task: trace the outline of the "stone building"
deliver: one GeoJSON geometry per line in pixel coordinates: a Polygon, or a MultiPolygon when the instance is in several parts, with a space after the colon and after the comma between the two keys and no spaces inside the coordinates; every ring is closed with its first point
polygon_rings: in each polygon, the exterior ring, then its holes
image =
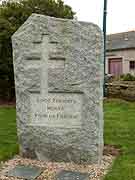
{"type": "Polygon", "coordinates": [[[121,33],[113,34],[107,36],[107,49],[106,66],[106,73],[109,74],[117,75],[126,74],[128,73],[135,74],[135,31],[128,31],[130,32],[125,32],[121,33]]]}

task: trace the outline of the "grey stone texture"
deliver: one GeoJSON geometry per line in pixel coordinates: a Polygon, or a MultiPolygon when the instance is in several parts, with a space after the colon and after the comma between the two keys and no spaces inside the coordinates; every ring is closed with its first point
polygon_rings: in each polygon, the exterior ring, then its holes
{"type": "Polygon", "coordinates": [[[17,165],[16,167],[8,171],[8,174],[7,172],[6,176],[13,177],[22,178],[26,180],[33,180],[37,178],[42,172],[41,168],[37,167],[27,166],[17,165]]]}
{"type": "Polygon", "coordinates": [[[75,20],[60,19],[36,14],[32,14],[28,19],[17,31],[12,37],[15,81],[16,91],[16,106],[17,118],[18,136],[21,154],[25,157],[34,158],[41,160],[50,161],[84,163],[90,164],[93,163],[100,163],[102,157],[103,147],[103,110],[102,103],[103,95],[102,91],[103,79],[103,39],[101,31],[98,26],[91,23],[73,21],[75,20]]]}
{"type": "Polygon", "coordinates": [[[75,171],[69,171],[63,170],[57,174],[56,179],[57,180],[89,180],[89,174],[87,173],[82,173],[75,171]]]}

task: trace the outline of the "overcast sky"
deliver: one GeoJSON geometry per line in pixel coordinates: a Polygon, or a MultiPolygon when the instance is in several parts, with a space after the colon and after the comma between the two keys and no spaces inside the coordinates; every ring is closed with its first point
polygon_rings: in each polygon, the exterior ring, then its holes
{"type": "MultiPolygon", "coordinates": [[[[107,25],[107,32],[108,34],[113,33],[122,32],[126,31],[135,30],[135,0],[108,0],[108,6],[107,25]]],[[[97,24],[101,27],[102,27],[103,15],[103,8],[104,0],[64,0],[64,2],[72,7],[73,9],[77,14],[78,20],[88,21],[89,22],[93,22],[97,24]]]]}

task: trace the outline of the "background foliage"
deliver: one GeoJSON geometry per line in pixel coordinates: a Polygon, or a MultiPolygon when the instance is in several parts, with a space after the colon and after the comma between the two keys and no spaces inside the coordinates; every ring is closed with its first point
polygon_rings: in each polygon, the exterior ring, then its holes
{"type": "Polygon", "coordinates": [[[15,94],[14,91],[14,80],[13,69],[12,50],[11,37],[16,30],[21,26],[32,13],[37,13],[55,17],[73,19],[74,16],[74,12],[73,12],[71,7],[67,5],[64,4],[62,0],[56,0],[58,1],[52,0],[21,0],[17,1],[9,0],[7,1],[3,1],[1,5],[0,6],[0,98],[10,100],[14,99],[15,94]]]}
{"type": "Polygon", "coordinates": [[[135,76],[131,74],[127,73],[129,74],[122,75],[121,78],[123,81],[135,81],[135,76]]]}

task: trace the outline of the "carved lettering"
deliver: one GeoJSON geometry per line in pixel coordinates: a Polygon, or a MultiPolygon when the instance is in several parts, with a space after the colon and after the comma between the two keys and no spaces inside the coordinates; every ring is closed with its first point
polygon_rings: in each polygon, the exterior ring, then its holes
{"type": "Polygon", "coordinates": [[[30,124],[34,125],[51,126],[67,127],[69,128],[76,127],[81,127],[81,120],[82,100],[82,94],[68,93],[49,93],[47,97],[41,97],[40,95],[36,94],[32,94],[30,100],[31,98],[31,115],[30,124]]]}

